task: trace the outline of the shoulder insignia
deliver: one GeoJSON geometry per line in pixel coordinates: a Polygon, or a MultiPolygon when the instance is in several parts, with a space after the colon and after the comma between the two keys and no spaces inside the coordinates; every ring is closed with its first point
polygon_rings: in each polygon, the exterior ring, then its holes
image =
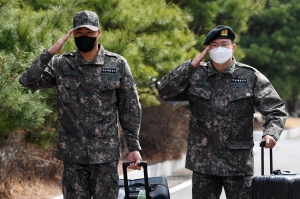
{"type": "Polygon", "coordinates": [[[124,64],[125,64],[124,68],[125,72],[124,70],[126,76],[132,76],[132,73],[130,68],[127,62],[127,60],[124,60],[124,64]]]}
{"type": "Polygon", "coordinates": [[[124,61],[127,62],[127,60],[122,56],[116,53],[115,53],[105,50],[105,55],[115,57],[124,61]]]}
{"type": "Polygon", "coordinates": [[[269,83],[270,82],[268,78],[266,76],[259,72],[258,75],[258,81],[259,81],[264,85],[269,83]]]}
{"type": "Polygon", "coordinates": [[[117,57],[115,58],[122,60],[124,64],[124,71],[126,76],[132,76],[132,74],[129,66],[126,59],[122,56],[116,53],[115,53],[105,50],[105,55],[113,57],[117,57]]]}
{"type": "Polygon", "coordinates": [[[106,50],[105,51],[104,49],[105,55],[115,57],[120,58],[120,55],[116,53],[111,52],[106,50]]]}
{"type": "Polygon", "coordinates": [[[236,65],[240,67],[243,67],[251,69],[257,73],[259,73],[259,71],[255,68],[251,66],[241,63],[237,62],[236,65]]]}

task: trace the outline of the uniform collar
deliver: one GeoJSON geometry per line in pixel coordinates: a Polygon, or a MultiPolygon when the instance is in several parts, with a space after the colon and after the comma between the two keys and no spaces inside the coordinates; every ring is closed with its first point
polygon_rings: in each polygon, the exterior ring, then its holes
{"type": "MultiPolygon", "coordinates": [[[[228,65],[228,67],[221,73],[226,74],[230,74],[232,75],[234,73],[235,69],[236,61],[234,57],[233,58],[232,62],[228,65]]],[[[208,63],[208,76],[211,76],[215,74],[220,73],[214,66],[212,62],[212,61],[211,59],[208,63]]]]}
{"type": "Polygon", "coordinates": [[[80,53],[78,49],[76,50],[75,57],[75,64],[76,66],[85,65],[102,65],[104,64],[105,52],[104,47],[100,44],[98,44],[99,49],[98,52],[98,53],[94,60],[93,60],[89,62],[84,59],[83,58],[80,53]]]}

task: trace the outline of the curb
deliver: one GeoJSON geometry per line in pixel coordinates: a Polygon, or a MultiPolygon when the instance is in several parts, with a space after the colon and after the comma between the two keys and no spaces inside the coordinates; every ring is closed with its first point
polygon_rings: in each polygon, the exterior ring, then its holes
{"type": "MultiPolygon", "coordinates": [[[[148,166],[148,177],[167,176],[171,175],[172,173],[177,171],[185,167],[185,154],[182,155],[182,159],[166,161],[161,163],[156,163],[158,164],[148,166]]],[[[291,139],[300,137],[300,127],[292,129],[287,129],[283,130],[282,135],[281,133],[280,139],[291,139]]],[[[136,170],[134,171],[128,172],[128,179],[130,179],[143,178],[144,176],[143,172],[136,170]]],[[[258,141],[262,139],[263,131],[254,131],[253,133],[253,137],[254,141],[258,141]]],[[[50,199],[63,199],[63,195],[52,198],[50,199]]],[[[123,179],[123,175],[119,175],[120,179],[123,179]]]]}

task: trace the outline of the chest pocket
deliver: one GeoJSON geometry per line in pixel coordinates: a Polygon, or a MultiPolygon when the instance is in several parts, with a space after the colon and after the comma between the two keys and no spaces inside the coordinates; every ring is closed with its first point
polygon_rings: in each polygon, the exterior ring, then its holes
{"type": "Polygon", "coordinates": [[[61,82],[64,87],[74,90],[77,90],[80,84],[80,82],[78,76],[67,76],[63,77],[63,78],[61,82]]]}
{"type": "Polygon", "coordinates": [[[193,86],[189,88],[189,93],[190,93],[196,97],[203,98],[201,99],[209,100],[211,96],[211,92],[204,89],[204,88],[197,86],[193,86]]]}
{"type": "MultiPolygon", "coordinates": [[[[62,90],[61,94],[68,94],[72,95],[76,93],[80,85],[80,81],[78,73],[76,70],[68,65],[64,65],[62,69],[62,75],[59,79],[62,86],[61,90],[62,90]]],[[[69,97],[71,97],[70,95],[69,97]]]]}
{"type": "Polygon", "coordinates": [[[230,93],[228,94],[228,98],[230,102],[230,107],[229,105],[230,110],[233,114],[232,115],[239,118],[240,117],[244,117],[253,114],[254,103],[253,102],[253,92],[250,88],[246,87],[248,88],[237,88],[231,89],[230,93]]]}
{"type": "Polygon", "coordinates": [[[98,87],[100,91],[100,97],[102,101],[102,103],[110,104],[111,103],[115,103],[117,100],[117,90],[119,89],[120,85],[120,80],[118,79],[110,79],[108,80],[102,81],[98,87]]]}
{"type": "Polygon", "coordinates": [[[198,85],[192,85],[188,90],[190,95],[189,100],[190,103],[189,104],[190,110],[194,113],[196,113],[202,115],[206,113],[210,110],[210,103],[211,95],[211,91],[205,89],[208,89],[204,87],[204,88],[198,85]]]}
{"type": "Polygon", "coordinates": [[[76,75],[68,75],[66,76],[62,76],[62,78],[60,80],[60,84],[58,85],[58,89],[57,89],[59,93],[58,97],[61,98],[61,99],[64,103],[69,104],[74,101],[77,101],[78,91],[80,85],[80,81],[78,76],[76,75]]]}

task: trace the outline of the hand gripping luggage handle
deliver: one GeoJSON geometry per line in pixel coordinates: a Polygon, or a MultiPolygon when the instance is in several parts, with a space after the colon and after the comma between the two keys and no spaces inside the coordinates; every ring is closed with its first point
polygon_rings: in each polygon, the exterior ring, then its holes
{"type": "MultiPolygon", "coordinates": [[[[261,151],[261,175],[264,175],[264,149],[266,142],[267,141],[263,141],[260,143],[261,151]]],[[[273,159],[272,148],[270,148],[270,174],[274,173],[273,172],[273,159]]]]}
{"type": "MultiPolygon", "coordinates": [[[[135,163],[133,162],[123,162],[122,164],[124,180],[125,195],[125,199],[129,199],[129,188],[128,181],[127,168],[131,163],[135,163]]],[[[148,174],[147,169],[147,162],[145,161],[141,161],[139,165],[140,166],[142,166],[144,171],[144,179],[145,183],[146,199],[150,199],[149,188],[148,174]]]]}

